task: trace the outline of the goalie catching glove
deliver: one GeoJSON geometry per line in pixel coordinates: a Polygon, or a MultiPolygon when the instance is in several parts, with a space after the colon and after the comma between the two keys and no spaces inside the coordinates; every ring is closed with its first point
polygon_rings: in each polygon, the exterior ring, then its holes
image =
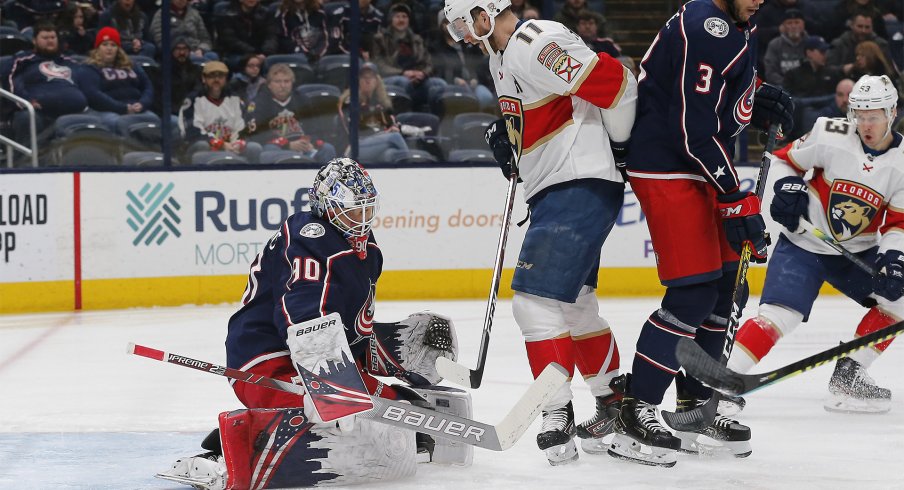
{"type": "Polygon", "coordinates": [[[441,356],[456,360],[458,351],[457,338],[451,318],[431,312],[418,312],[399,322],[393,323],[374,323],[366,369],[372,374],[379,376],[393,376],[414,386],[436,385],[443,379],[435,369],[435,360],[441,356]]]}

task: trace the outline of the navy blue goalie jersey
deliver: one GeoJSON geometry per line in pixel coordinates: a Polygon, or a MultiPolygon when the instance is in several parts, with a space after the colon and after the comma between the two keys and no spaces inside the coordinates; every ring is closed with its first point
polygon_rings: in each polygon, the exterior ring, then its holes
{"type": "Polygon", "coordinates": [[[246,288],[242,298],[243,307],[229,319],[226,343],[228,367],[246,370],[275,357],[289,355],[286,339],[289,326],[336,312],[340,314],[346,330],[346,336],[356,360],[366,351],[373,324],[375,286],[382,269],[382,253],[371,235],[368,239],[366,258],[361,259],[341,233],[328,222],[306,211],[289,217],[251,264],[246,288]]]}
{"type": "Polygon", "coordinates": [[[629,174],[633,178],[683,178],[709,181],[721,194],[737,190],[739,180],[732,163],[736,136],[750,123],[756,86],[756,26],[751,22],[737,24],[710,0],[692,0],[683,6],[661,29],[641,62],[641,73],[638,80],[638,111],[632,133],[628,162],[629,174]]]}

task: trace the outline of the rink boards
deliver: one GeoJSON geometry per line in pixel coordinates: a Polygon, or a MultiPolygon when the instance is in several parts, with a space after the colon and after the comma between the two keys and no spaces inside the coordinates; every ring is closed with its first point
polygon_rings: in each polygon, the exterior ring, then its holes
{"type": "MultiPolygon", "coordinates": [[[[250,262],[289,214],[309,208],[307,191],[316,171],[312,169],[250,169],[160,172],[69,172],[3,175],[0,179],[0,313],[234,302],[241,296],[250,262]]],[[[479,298],[487,295],[503,211],[506,183],[496,167],[435,167],[376,168],[370,171],[382,195],[380,217],[373,230],[386,260],[377,295],[382,299],[479,298]]],[[[637,202],[628,186],[624,206],[601,256],[600,295],[654,295],[661,292],[646,224],[637,202]]],[[[500,296],[510,296],[509,282],[526,227],[513,226],[528,214],[519,188],[508,245],[500,296]]],[[[765,269],[753,268],[750,274],[752,291],[759,291],[765,269]]],[[[740,168],[746,189],[752,187],[756,168],[740,168]]]]}

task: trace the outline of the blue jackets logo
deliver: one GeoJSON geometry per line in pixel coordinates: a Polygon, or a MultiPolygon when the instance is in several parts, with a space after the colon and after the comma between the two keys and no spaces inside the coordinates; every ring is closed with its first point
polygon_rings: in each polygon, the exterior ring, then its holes
{"type": "Polygon", "coordinates": [[[178,213],[181,206],[171,195],[174,185],[173,183],[164,184],[160,183],[154,184],[146,183],[137,193],[130,190],[125,193],[129,201],[126,207],[129,215],[127,223],[136,234],[132,242],[136,246],[143,242],[147,246],[152,244],[161,245],[171,234],[178,238],[181,234],[177,227],[181,221],[178,213]]]}

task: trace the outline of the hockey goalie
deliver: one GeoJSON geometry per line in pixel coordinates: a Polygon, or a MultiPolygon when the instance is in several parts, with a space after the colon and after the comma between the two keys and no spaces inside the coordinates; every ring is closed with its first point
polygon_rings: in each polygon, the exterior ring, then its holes
{"type": "Polygon", "coordinates": [[[317,174],[310,192],[311,211],[292,214],[251,263],[241,308],[229,320],[226,344],[228,367],[304,386],[304,396],[235,381],[232,388],[245,408],[220,414],[218,427],[203,442],[204,454],[179,459],[158,477],[204,489],[254,489],[355,484],[391,480],[413,475],[418,462],[470,465],[472,447],[436,440],[421,434],[355,417],[373,407],[371,396],[405,401],[470,418],[470,397],[465,391],[433,386],[441,380],[433,365],[439,356],[456,359],[457,343],[452,319],[432,312],[418,312],[397,323],[374,323],[375,286],[382,269],[382,255],[370,229],[379,208],[379,195],[368,173],[355,160],[340,158],[328,162],[317,174]],[[405,384],[386,385],[374,376],[397,378],[405,384]]]}

